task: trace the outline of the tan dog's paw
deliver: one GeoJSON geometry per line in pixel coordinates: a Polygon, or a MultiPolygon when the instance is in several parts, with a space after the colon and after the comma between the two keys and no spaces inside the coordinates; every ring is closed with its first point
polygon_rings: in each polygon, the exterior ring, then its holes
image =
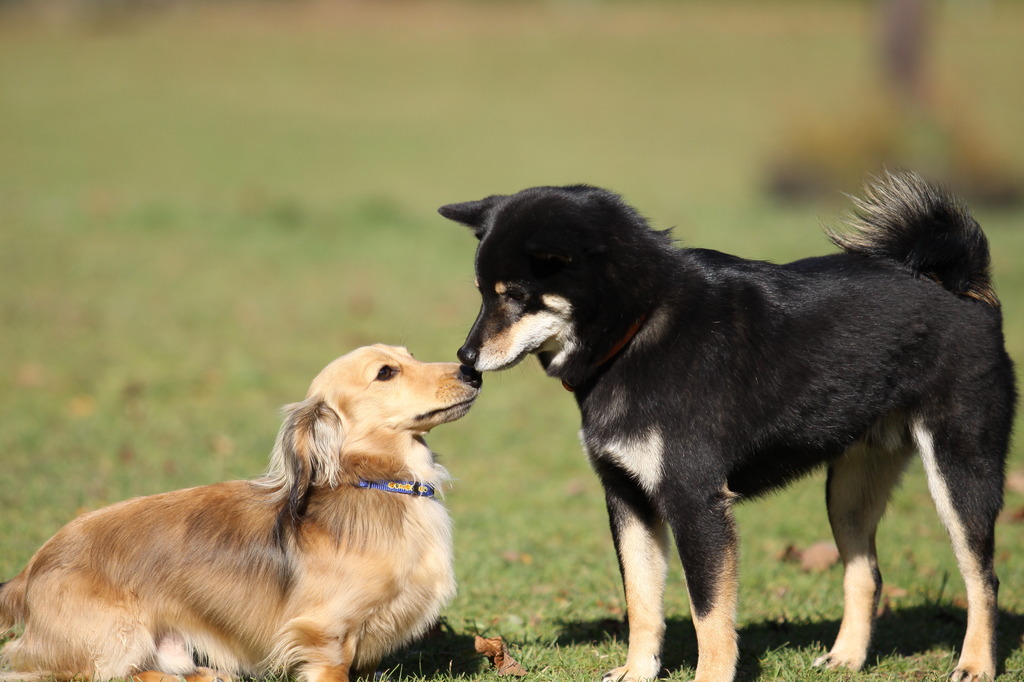
{"type": "Polygon", "coordinates": [[[185,678],[187,682],[234,682],[233,678],[229,675],[223,672],[204,667],[200,667],[191,675],[185,678]]]}

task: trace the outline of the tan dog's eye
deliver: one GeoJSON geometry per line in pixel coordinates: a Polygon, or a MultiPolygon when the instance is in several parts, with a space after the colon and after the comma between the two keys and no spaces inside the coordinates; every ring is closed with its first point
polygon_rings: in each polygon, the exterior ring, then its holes
{"type": "Polygon", "coordinates": [[[387,365],[381,367],[376,377],[376,380],[381,381],[387,381],[391,379],[398,374],[398,369],[387,365]]]}

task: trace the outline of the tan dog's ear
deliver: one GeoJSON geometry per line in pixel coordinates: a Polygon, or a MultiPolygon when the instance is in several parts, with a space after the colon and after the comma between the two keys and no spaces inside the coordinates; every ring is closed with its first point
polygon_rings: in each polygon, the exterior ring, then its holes
{"type": "Polygon", "coordinates": [[[283,503],[278,516],[278,534],[287,526],[295,529],[302,520],[312,489],[319,487],[337,487],[340,477],[340,453],[345,438],[340,416],[320,396],[313,396],[302,402],[289,405],[284,408],[285,420],[278,434],[265,483],[275,487],[283,503]]]}

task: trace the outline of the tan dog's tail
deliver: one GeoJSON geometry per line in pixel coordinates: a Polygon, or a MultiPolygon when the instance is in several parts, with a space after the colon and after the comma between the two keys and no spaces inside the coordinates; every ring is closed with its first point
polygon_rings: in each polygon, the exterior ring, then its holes
{"type": "Polygon", "coordinates": [[[24,622],[27,616],[25,599],[26,593],[26,581],[22,573],[7,582],[0,584],[0,634],[17,624],[24,622]]]}
{"type": "MultiPolygon", "coordinates": [[[[5,583],[0,583],[0,640],[4,634],[16,625],[24,622],[27,616],[25,599],[27,582],[23,573],[5,583]]],[[[0,682],[31,682],[44,679],[46,675],[39,672],[20,672],[2,671],[0,675],[0,682]]],[[[6,645],[0,652],[0,668],[5,667],[11,662],[5,657],[6,645]]]]}

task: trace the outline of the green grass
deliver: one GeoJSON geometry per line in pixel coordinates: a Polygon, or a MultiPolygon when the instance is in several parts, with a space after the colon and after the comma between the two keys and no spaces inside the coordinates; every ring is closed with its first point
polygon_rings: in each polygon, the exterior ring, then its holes
{"type": "MultiPolygon", "coordinates": [[[[818,221],[834,219],[841,207],[781,207],[761,194],[761,170],[787,120],[855,108],[875,84],[865,3],[349,4],[335,6],[284,3],[181,6],[153,15],[41,22],[0,13],[0,574],[12,576],[46,538],[81,511],[131,496],[260,473],[273,442],[280,405],[299,399],[320,367],[356,345],[377,341],[406,344],[423,360],[451,360],[476,312],[471,235],[434,214],[437,205],[536,184],[586,181],[620,190],[660,227],[673,225],[684,242],[778,261],[827,250],[818,221]]],[[[623,600],[599,487],[581,454],[573,399],[530,362],[487,380],[483,397],[468,418],[433,433],[430,442],[458,480],[446,498],[455,521],[459,596],[445,612],[441,634],[388,661],[397,677],[481,680],[494,676],[472,650],[473,634],[503,635],[534,680],[591,680],[624,659],[623,600]]],[[[963,587],[917,466],[910,471],[880,531],[879,546],[886,581],[905,590],[880,622],[872,663],[862,675],[810,672],[809,663],[834,637],[841,614],[841,571],[807,574],[777,558],[786,547],[829,538],[821,475],[738,511],[742,539],[741,680],[931,679],[952,667],[964,626],[963,587]]],[[[1014,159],[1024,158],[1018,66],[1024,56],[1024,9],[994,2],[982,15],[945,14],[933,43],[933,79],[1014,159]]],[[[1024,360],[1024,212],[977,212],[990,237],[1011,355],[1024,360]]],[[[1007,672],[1024,675],[1024,523],[1001,522],[998,549],[1003,613],[1000,648],[1007,672]]],[[[672,680],[692,677],[697,652],[678,561],[669,577],[667,666],[672,680]]],[[[1024,508],[1024,495],[1009,493],[1008,510],[1024,508]]],[[[1018,447],[1010,469],[1024,467],[1018,447]]]]}

